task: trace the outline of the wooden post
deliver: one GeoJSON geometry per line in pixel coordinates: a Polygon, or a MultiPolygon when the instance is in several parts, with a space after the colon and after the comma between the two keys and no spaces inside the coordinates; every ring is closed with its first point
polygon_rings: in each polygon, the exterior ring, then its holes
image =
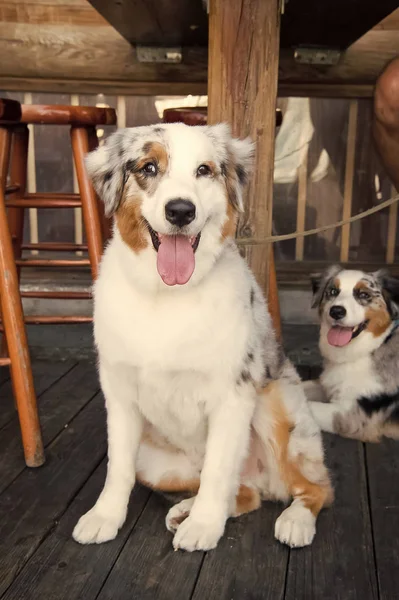
{"type": "MultiPolygon", "coordinates": [[[[342,219],[346,220],[351,217],[352,209],[352,202],[355,166],[356,139],[357,131],[358,107],[358,100],[352,100],[349,109],[349,115],[347,141],[345,175],[343,211],[342,219]]],[[[349,258],[350,242],[350,224],[347,224],[342,227],[341,240],[341,249],[340,258],[341,262],[348,262],[349,258]]]]}
{"type": "MultiPolygon", "coordinates": [[[[280,0],[237,0],[230,2],[223,0],[210,0],[209,19],[208,119],[209,124],[224,121],[230,123],[234,135],[240,137],[250,136],[256,143],[256,155],[253,173],[247,193],[245,214],[240,220],[237,232],[237,238],[250,236],[263,237],[270,235],[272,230],[272,210],[276,106],[280,24],[280,0]]],[[[269,287],[270,246],[264,245],[246,247],[246,257],[265,294],[271,291],[270,302],[278,302],[277,289],[271,289],[276,278],[271,276],[269,287]]],[[[273,315],[279,311],[271,306],[273,315]]],[[[274,324],[279,331],[279,322],[274,324]]]]}

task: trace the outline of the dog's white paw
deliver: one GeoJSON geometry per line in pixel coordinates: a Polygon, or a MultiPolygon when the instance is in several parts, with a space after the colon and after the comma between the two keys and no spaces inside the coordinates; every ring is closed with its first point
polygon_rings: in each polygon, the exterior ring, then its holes
{"type": "Polygon", "coordinates": [[[291,506],[284,510],[275,523],[275,537],[281,542],[288,545],[293,548],[306,546],[311,544],[316,532],[316,519],[310,510],[301,504],[294,502],[291,506]]]}
{"type": "Polygon", "coordinates": [[[215,548],[224,531],[225,519],[214,520],[206,522],[197,520],[191,514],[179,525],[173,540],[173,545],[176,550],[182,549],[191,552],[197,550],[206,551],[215,548]]]}
{"type": "Polygon", "coordinates": [[[190,498],[184,500],[177,504],[172,507],[167,514],[166,519],[166,526],[169,531],[173,533],[177,530],[179,526],[189,515],[195,498],[190,498]]]}
{"type": "Polygon", "coordinates": [[[99,544],[114,539],[117,534],[119,529],[123,523],[123,520],[117,520],[111,517],[100,514],[96,507],[94,507],[80,518],[73,531],[73,538],[78,542],[82,544],[90,544],[95,543],[99,544]]]}

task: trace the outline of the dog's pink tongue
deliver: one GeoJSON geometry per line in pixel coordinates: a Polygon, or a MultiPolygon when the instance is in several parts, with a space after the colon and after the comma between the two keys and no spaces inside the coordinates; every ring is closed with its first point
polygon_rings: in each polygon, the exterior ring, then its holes
{"type": "Polygon", "coordinates": [[[157,266],[158,272],[165,284],[170,286],[178,284],[182,285],[188,282],[195,268],[195,262],[194,251],[188,237],[184,236],[166,236],[160,236],[160,244],[157,256],[157,266]]]}
{"type": "Polygon", "coordinates": [[[347,345],[351,341],[352,335],[352,328],[340,327],[332,327],[329,331],[327,337],[328,341],[330,345],[335,346],[341,347],[347,345]]]}

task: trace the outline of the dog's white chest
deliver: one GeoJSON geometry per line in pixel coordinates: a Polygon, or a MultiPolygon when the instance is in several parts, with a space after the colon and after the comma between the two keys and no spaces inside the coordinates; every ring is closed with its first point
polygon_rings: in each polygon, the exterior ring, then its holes
{"type": "Polygon", "coordinates": [[[208,394],[212,395],[212,390],[201,381],[202,377],[198,374],[182,373],[173,374],[162,372],[138,371],[138,394],[137,403],[144,417],[160,432],[175,445],[181,448],[190,448],[204,445],[206,439],[207,425],[207,398],[208,394]]]}
{"type": "Polygon", "coordinates": [[[347,364],[342,363],[333,365],[328,365],[321,378],[322,384],[326,391],[330,401],[351,405],[358,400],[362,396],[366,397],[377,394],[381,391],[381,384],[373,368],[371,357],[367,356],[363,358],[347,364]]]}

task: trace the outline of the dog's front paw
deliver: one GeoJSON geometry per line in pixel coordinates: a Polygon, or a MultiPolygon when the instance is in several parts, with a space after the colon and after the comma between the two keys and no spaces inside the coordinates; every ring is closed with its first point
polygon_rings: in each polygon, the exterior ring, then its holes
{"type": "Polygon", "coordinates": [[[215,548],[224,531],[225,523],[224,519],[205,521],[196,520],[191,514],[179,525],[173,540],[173,545],[176,550],[182,549],[191,552],[197,550],[206,551],[215,548]]]}
{"type": "Polygon", "coordinates": [[[100,513],[96,507],[94,507],[80,518],[73,531],[73,538],[78,542],[82,544],[88,544],[95,543],[99,544],[114,539],[117,534],[119,529],[122,525],[124,520],[116,519],[109,516],[105,516],[100,513]]]}
{"type": "Polygon", "coordinates": [[[169,531],[173,533],[177,530],[179,526],[189,515],[194,502],[195,498],[186,499],[175,505],[168,511],[166,518],[166,526],[169,531]]]}
{"type": "Polygon", "coordinates": [[[311,544],[316,532],[316,519],[310,510],[301,504],[294,502],[291,506],[284,510],[275,523],[275,537],[281,542],[288,545],[293,548],[298,547],[303,547],[311,544]]]}

